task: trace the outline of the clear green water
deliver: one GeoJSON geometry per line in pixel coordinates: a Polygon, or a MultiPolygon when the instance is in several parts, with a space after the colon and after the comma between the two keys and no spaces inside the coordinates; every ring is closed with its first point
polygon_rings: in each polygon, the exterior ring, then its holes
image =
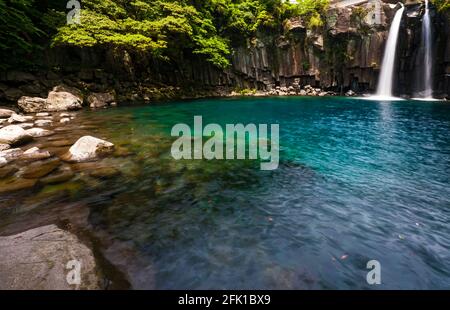
{"type": "Polygon", "coordinates": [[[84,169],[96,169],[87,166],[72,180],[62,185],[38,186],[25,192],[1,195],[0,234],[65,219],[96,238],[98,247],[105,257],[121,270],[134,288],[187,289],[450,289],[450,107],[448,103],[407,101],[388,103],[342,98],[293,98],[273,98],[210,100],[141,107],[124,107],[97,112],[82,111],[70,130],[61,134],[67,139],[75,139],[85,133],[104,138],[134,154],[129,156],[108,158],[95,165],[114,166],[122,175],[101,179],[91,178],[84,169]],[[280,124],[281,164],[277,171],[259,171],[259,163],[243,161],[174,161],[170,155],[170,129],[178,122],[193,124],[193,115],[202,115],[205,123],[276,123],[280,124]],[[382,285],[375,287],[366,284],[367,262],[373,259],[380,261],[382,268],[382,285]]]}

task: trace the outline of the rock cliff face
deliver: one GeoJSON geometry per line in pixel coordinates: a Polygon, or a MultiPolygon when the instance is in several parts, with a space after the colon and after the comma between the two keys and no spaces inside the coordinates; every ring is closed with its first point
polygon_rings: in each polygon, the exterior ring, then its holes
{"type": "MultiPolygon", "coordinates": [[[[283,28],[278,31],[262,32],[243,46],[234,46],[231,68],[221,71],[188,52],[175,56],[176,62],[162,62],[124,50],[74,49],[53,49],[48,51],[44,66],[54,70],[34,73],[8,72],[0,73],[0,99],[15,101],[22,96],[45,96],[52,87],[61,83],[94,93],[116,92],[118,101],[149,101],[210,95],[223,95],[237,89],[255,89],[268,91],[277,87],[297,88],[309,85],[340,93],[350,90],[361,93],[374,92],[376,88],[386,40],[393,17],[399,6],[396,1],[385,0],[356,1],[358,6],[333,5],[330,9],[324,26],[309,30],[302,19],[296,18],[286,21],[283,28]]],[[[413,96],[422,73],[423,53],[421,49],[421,33],[424,5],[422,1],[404,0],[406,6],[399,37],[396,84],[394,88],[396,94],[413,96]]],[[[432,10],[434,53],[434,88],[436,97],[450,96],[450,15],[432,10]]]]}
{"type": "MultiPolygon", "coordinates": [[[[275,86],[294,86],[298,83],[304,85],[308,84],[337,91],[341,91],[351,89],[358,92],[370,92],[376,89],[379,71],[390,25],[398,6],[379,1],[379,12],[364,5],[357,7],[334,8],[329,11],[328,22],[323,29],[313,31],[307,30],[300,20],[292,20],[287,23],[284,34],[268,36],[261,35],[247,46],[237,48],[233,56],[233,74],[238,85],[242,87],[269,89],[275,86]],[[370,21],[371,17],[377,21],[370,21]]],[[[399,42],[399,48],[396,91],[398,95],[413,95],[418,81],[421,76],[420,67],[424,57],[420,50],[422,17],[425,9],[421,3],[410,3],[407,7],[406,14],[403,19],[399,42]]],[[[435,83],[434,88],[437,95],[450,94],[449,76],[450,38],[449,15],[440,15],[433,11],[432,16],[433,20],[435,53],[434,76],[435,83]]]]}

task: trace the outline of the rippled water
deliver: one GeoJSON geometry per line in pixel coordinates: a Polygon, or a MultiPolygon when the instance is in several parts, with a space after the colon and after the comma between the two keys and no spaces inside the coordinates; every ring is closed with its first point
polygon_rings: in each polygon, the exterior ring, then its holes
{"type": "MultiPolygon", "coordinates": [[[[388,103],[341,98],[259,98],[250,99],[207,100],[145,107],[124,107],[96,112],[86,111],[78,113],[76,120],[51,140],[65,139],[72,142],[85,133],[109,140],[118,146],[118,153],[97,163],[71,166],[77,172],[73,179],[63,184],[43,186],[39,183],[32,189],[16,193],[0,194],[0,234],[6,234],[57,221],[65,221],[90,236],[101,254],[122,272],[132,288],[183,289],[374,289],[450,289],[450,107],[448,103],[407,101],[388,103]],[[194,115],[202,115],[205,123],[280,123],[281,163],[277,171],[260,171],[258,162],[242,161],[174,161],[170,155],[172,125],[180,122],[192,124],[194,115]],[[374,287],[366,283],[367,262],[373,259],[380,261],[382,269],[382,285],[374,287]],[[101,167],[114,167],[120,174],[93,176],[91,172],[101,167]]],[[[54,147],[56,155],[66,150],[68,146],[54,147]]]]}

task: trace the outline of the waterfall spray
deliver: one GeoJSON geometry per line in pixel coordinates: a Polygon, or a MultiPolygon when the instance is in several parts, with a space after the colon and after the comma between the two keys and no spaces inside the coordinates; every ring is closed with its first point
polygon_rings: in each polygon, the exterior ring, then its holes
{"type": "Polygon", "coordinates": [[[422,43],[424,50],[424,71],[423,92],[421,97],[428,99],[432,99],[433,92],[432,87],[433,87],[432,72],[432,43],[431,22],[429,6],[429,1],[427,0],[425,2],[425,13],[423,18],[422,31],[422,43]]]}
{"type": "Polygon", "coordinates": [[[390,29],[388,38],[385,49],[377,91],[376,95],[374,99],[393,99],[393,92],[392,92],[394,81],[393,82],[394,74],[394,70],[396,57],[397,45],[400,27],[405,7],[402,3],[400,3],[401,7],[396,13],[392,24],[390,29]]]}

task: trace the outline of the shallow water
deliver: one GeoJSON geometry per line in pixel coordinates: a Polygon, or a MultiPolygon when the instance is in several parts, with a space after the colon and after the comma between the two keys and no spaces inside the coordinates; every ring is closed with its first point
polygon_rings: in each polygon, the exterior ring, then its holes
{"type": "Polygon", "coordinates": [[[102,254],[123,273],[133,288],[188,289],[450,289],[450,104],[441,102],[401,101],[392,103],[341,98],[299,98],[291,97],[212,100],[79,112],[76,119],[57,135],[39,140],[37,144],[48,145],[53,142],[53,151],[58,155],[69,148],[54,141],[73,141],[86,134],[109,140],[119,148],[116,154],[97,163],[70,166],[77,174],[64,184],[44,185],[39,182],[33,188],[20,192],[0,194],[0,235],[8,234],[54,222],[67,221],[78,230],[89,234],[102,254]],[[277,171],[260,171],[258,161],[174,161],[170,155],[172,126],[180,122],[192,125],[194,115],[202,115],[204,124],[251,123],[280,123],[281,164],[277,171]],[[380,261],[382,269],[382,285],[374,287],[366,283],[367,262],[373,259],[380,261]],[[101,176],[91,174],[100,167],[113,167],[118,171],[101,176]]]}

